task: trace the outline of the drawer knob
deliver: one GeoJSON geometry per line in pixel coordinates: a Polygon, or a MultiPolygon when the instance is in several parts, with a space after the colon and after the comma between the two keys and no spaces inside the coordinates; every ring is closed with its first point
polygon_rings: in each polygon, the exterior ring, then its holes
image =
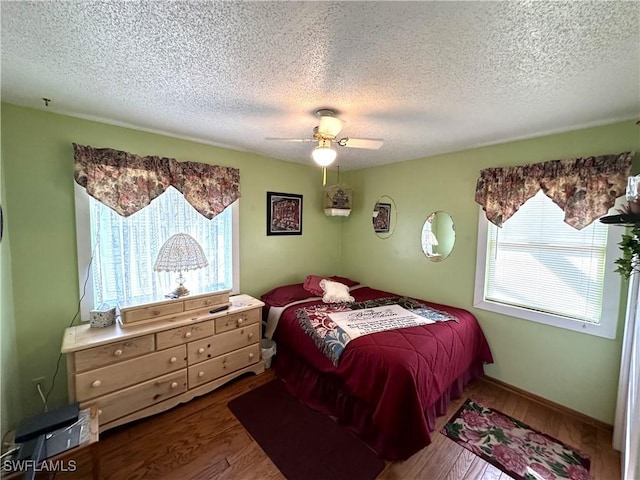
{"type": "Polygon", "coordinates": [[[94,388],[97,388],[101,386],[101,382],[100,380],[96,380],[90,385],[94,388]]]}
{"type": "Polygon", "coordinates": [[[102,410],[100,409],[98,409],[98,416],[102,415],[102,410]]]}
{"type": "Polygon", "coordinates": [[[192,332],[191,331],[187,331],[184,335],[185,338],[190,338],[192,336],[192,332]]]}
{"type": "Polygon", "coordinates": [[[121,349],[117,349],[116,351],[115,349],[114,355],[117,357],[121,356],[123,352],[121,349]]]}
{"type": "Polygon", "coordinates": [[[237,321],[237,325],[241,325],[244,321],[244,319],[243,318],[239,318],[237,321]]]}
{"type": "Polygon", "coordinates": [[[202,378],[204,376],[204,372],[202,371],[201,371],[198,373],[198,377],[202,378]]]}
{"type": "Polygon", "coordinates": [[[202,348],[199,348],[197,352],[200,354],[203,354],[205,351],[205,349],[201,347],[202,348]]]}
{"type": "Polygon", "coordinates": [[[152,310],[151,313],[154,316],[160,315],[161,313],[161,311],[159,310],[152,310]]]}
{"type": "Polygon", "coordinates": [[[170,386],[171,389],[173,389],[177,388],[178,384],[177,382],[172,382],[170,386]]]}
{"type": "Polygon", "coordinates": [[[254,353],[249,353],[249,359],[253,359],[254,357],[254,353]]]}
{"type": "Polygon", "coordinates": [[[175,357],[171,357],[169,361],[171,362],[169,363],[175,363],[177,362],[177,358],[175,357]]]}
{"type": "Polygon", "coordinates": [[[253,334],[251,331],[248,335],[248,337],[250,340],[253,336],[253,334]]]}

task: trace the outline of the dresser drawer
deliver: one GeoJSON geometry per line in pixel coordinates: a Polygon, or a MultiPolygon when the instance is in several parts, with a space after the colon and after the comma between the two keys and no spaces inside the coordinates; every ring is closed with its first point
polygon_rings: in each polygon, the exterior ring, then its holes
{"type": "Polygon", "coordinates": [[[103,395],[164,374],[184,368],[186,364],[186,346],[182,345],[174,348],[146,355],[75,375],[76,395],[76,400],[80,402],[103,395]]]}
{"type": "Polygon", "coordinates": [[[82,371],[118,362],[154,351],[155,342],[153,334],[127,340],[106,345],[91,348],[75,352],[75,365],[76,371],[82,371]]]}
{"type": "Polygon", "coordinates": [[[156,348],[159,350],[206,337],[214,334],[214,320],[204,322],[196,323],[186,326],[165,331],[156,334],[156,348]]]}
{"type": "Polygon", "coordinates": [[[99,420],[100,424],[105,424],[129,414],[165,400],[176,395],[186,392],[187,388],[187,373],[185,369],[129,387],[123,390],[100,397],[88,403],[98,406],[99,412],[99,420]]]}
{"type": "Polygon", "coordinates": [[[200,363],[188,368],[188,378],[189,388],[193,388],[211,381],[257,362],[260,360],[260,348],[258,343],[232,352],[200,363]]]}
{"type": "Polygon", "coordinates": [[[123,324],[134,323],[140,321],[152,319],[168,315],[176,314],[184,311],[184,306],[182,302],[177,303],[170,303],[158,305],[151,305],[147,307],[125,308],[121,308],[121,314],[123,324]]]}
{"type": "Polygon", "coordinates": [[[260,325],[256,323],[247,326],[190,343],[187,346],[188,364],[191,365],[250,345],[259,341],[260,337],[260,325]]]}
{"type": "Polygon", "coordinates": [[[250,324],[257,323],[261,320],[261,309],[253,309],[242,312],[228,315],[215,319],[215,329],[216,333],[220,333],[243,327],[250,324]]]}
{"type": "Polygon", "coordinates": [[[192,299],[186,299],[184,302],[184,310],[192,310],[199,309],[226,304],[231,305],[229,301],[229,291],[220,293],[201,297],[192,299]]]}

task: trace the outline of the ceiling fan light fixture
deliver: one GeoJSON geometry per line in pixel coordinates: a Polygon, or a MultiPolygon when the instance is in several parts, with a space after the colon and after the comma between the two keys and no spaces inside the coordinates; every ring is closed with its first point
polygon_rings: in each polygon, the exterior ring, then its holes
{"type": "Polygon", "coordinates": [[[326,138],[335,138],[340,132],[342,130],[343,122],[342,120],[334,116],[333,112],[326,110],[320,110],[318,113],[320,119],[318,127],[317,125],[317,130],[319,134],[326,138]]]}
{"type": "Polygon", "coordinates": [[[323,140],[319,144],[312,152],[312,157],[315,162],[320,166],[325,167],[331,164],[336,159],[337,152],[331,148],[329,141],[323,140]]]}

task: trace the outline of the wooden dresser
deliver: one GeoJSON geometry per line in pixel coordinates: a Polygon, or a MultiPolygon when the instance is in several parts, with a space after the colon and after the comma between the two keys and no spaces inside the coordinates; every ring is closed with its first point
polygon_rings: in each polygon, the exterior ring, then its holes
{"type": "MultiPolygon", "coordinates": [[[[98,408],[101,431],[166,410],[212,390],[247,372],[258,374],[265,371],[261,356],[261,311],[264,303],[245,294],[229,297],[229,310],[211,314],[207,308],[163,316],[152,321],[98,328],[81,325],[66,329],[61,351],[66,354],[69,402],[78,401],[83,409],[94,405],[98,408]]],[[[167,306],[171,301],[161,302],[167,306]]]]}

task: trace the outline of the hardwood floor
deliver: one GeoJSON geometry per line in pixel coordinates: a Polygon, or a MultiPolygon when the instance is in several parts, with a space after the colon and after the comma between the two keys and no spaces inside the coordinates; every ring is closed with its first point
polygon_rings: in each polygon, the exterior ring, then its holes
{"type": "MultiPolygon", "coordinates": [[[[270,369],[264,375],[243,377],[216,391],[166,412],[104,433],[95,447],[94,454],[97,478],[108,480],[161,479],[280,479],[284,478],[277,468],[252,439],[226,406],[230,400],[274,378],[270,369]]],[[[476,381],[468,385],[462,397],[450,404],[447,414],[439,419],[437,426],[439,430],[469,396],[488,406],[498,409],[587,453],[592,459],[591,473],[596,480],[620,480],[620,455],[611,448],[611,431],[487,381],[476,381]]],[[[404,462],[388,462],[378,478],[382,480],[405,479],[444,480],[506,480],[510,478],[499,470],[437,432],[433,432],[433,443],[404,462]]],[[[79,469],[74,473],[58,473],[56,480],[65,480],[91,478],[91,456],[86,452],[76,459],[79,469]]]]}

